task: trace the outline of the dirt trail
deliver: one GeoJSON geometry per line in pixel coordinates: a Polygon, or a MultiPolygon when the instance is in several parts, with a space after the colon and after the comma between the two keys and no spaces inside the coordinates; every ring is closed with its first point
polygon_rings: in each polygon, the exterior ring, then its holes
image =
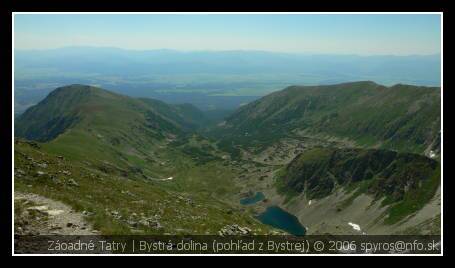
{"type": "Polygon", "coordinates": [[[28,193],[15,192],[15,201],[21,201],[25,208],[25,212],[20,215],[16,215],[18,220],[21,221],[22,225],[20,229],[28,233],[44,235],[94,235],[99,233],[88,223],[86,221],[83,214],[74,211],[68,206],[58,201],[34,194],[28,193]],[[39,220],[31,221],[29,212],[36,212],[40,214],[44,216],[39,218],[39,220]]]}

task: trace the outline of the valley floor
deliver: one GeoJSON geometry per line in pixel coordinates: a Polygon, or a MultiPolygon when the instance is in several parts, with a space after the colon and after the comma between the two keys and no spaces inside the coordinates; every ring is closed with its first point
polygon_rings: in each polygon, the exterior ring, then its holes
{"type": "MultiPolygon", "coordinates": [[[[387,208],[380,206],[380,202],[365,194],[355,197],[347,206],[343,205],[352,195],[341,188],[330,196],[317,200],[310,200],[304,195],[295,196],[290,199],[278,193],[276,187],[276,173],[290,161],[295,155],[322,143],[313,139],[292,140],[286,139],[259,153],[245,151],[240,159],[218,159],[195,165],[175,153],[173,162],[169,160],[169,166],[176,165],[172,174],[157,180],[150,179],[126,178],[101,166],[84,162],[73,162],[65,158],[45,152],[45,148],[37,148],[24,141],[16,141],[16,173],[15,184],[17,205],[27,201],[42,207],[42,214],[52,214],[56,211],[63,211],[48,218],[47,222],[26,227],[32,232],[63,234],[95,234],[92,224],[103,234],[215,234],[236,225],[250,229],[252,234],[278,234],[283,232],[260,223],[255,217],[271,206],[278,206],[295,216],[307,230],[307,234],[440,234],[440,189],[428,204],[416,213],[393,225],[382,224],[387,208]],[[240,205],[240,199],[258,192],[263,193],[266,197],[253,205],[240,205]]],[[[26,232],[20,224],[21,220],[19,214],[15,227],[16,233],[26,232]]],[[[166,168],[160,165],[157,170],[166,168]]]]}

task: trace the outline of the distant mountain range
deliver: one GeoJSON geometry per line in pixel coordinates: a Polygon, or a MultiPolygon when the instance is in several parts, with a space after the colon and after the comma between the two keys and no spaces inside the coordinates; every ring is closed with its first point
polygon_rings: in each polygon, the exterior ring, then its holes
{"type": "Polygon", "coordinates": [[[142,51],[100,47],[67,47],[58,49],[40,50],[15,50],[14,56],[15,88],[15,110],[18,114],[43,99],[53,89],[70,84],[84,84],[107,88],[115,92],[129,96],[152,98],[175,104],[182,103],[190,103],[203,110],[217,111],[224,110],[234,110],[243,105],[270,93],[292,85],[321,85],[370,80],[383,85],[408,84],[427,86],[440,86],[440,55],[378,56],[294,54],[259,51],[204,51],[148,50],[142,51]]]}
{"type": "MultiPolygon", "coordinates": [[[[313,76],[323,76],[336,80],[352,81],[357,80],[373,80],[379,83],[409,83],[423,85],[440,85],[440,55],[421,56],[417,55],[403,56],[375,56],[299,54],[258,51],[191,51],[185,52],[173,50],[127,50],[115,48],[79,47],[68,47],[59,49],[41,50],[15,50],[15,69],[17,77],[32,75],[35,70],[36,76],[45,74],[48,69],[58,71],[60,77],[70,75],[84,74],[89,76],[104,75],[118,75],[124,77],[132,76],[137,77],[151,75],[192,75],[201,74],[250,75],[269,74],[273,75],[290,74],[300,75],[303,79],[302,83],[308,77],[307,83],[314,83],[313,76]]],[[[330,83],[326,80],[318,82],[330,83]]]]}

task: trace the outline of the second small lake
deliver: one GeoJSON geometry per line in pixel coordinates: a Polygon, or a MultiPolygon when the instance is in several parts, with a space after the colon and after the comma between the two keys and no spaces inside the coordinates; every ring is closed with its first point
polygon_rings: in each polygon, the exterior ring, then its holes
{"type": "Polygon", "coordinates": [[[240,204],[245,205],[249,205],[254,204],[265,199],[265,195],[261,192],[257,192],[254,196],[244,198],[240,200],[240,204]]]}
{"type": "Polygon", "coordinates": [[[277,206],[272,206],[265,209],[267,210],[256,217],[263,223],[285,231],[293,235],[300,236],[305,235],[306,231],[305,227],[300,223],[297,217],[289,213],[277,206]]]}

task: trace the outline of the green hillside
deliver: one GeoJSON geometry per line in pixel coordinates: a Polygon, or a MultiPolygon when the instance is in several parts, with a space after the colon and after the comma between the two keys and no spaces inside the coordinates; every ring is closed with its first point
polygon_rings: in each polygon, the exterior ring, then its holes
{"type": "Polygon", "coordinates": [[[241,108],[227,119],[224,125],[212,132],[214,136],[223,137],[222,146],[228,147],[234,144],[262,147],[286,136],[313,136],[349,140],[359,146],[385,148],[407,152],[422,153],[437,138],[440,127],[440,89],[435,87],[421,87],[406,85],[397,85],[390,87],[381,86],[372,82],[356,82],[325,86],[292,86],[264,97],[241,108]]]}
{"type": "MultiPolygon", "coordinates": [[[[43,144],[16,139],[14,146],[15,174],[14,187],[15,191],[36,194],[60,201],[71,206],[77,213],[83,213],[90,223],[103,234],[111,235],[144,234],[215,234],[226,225],[236,224],[250,228],[256,234],[267,234],[272,229],[261,224],[250,215],[213,196],[216,192],[216,185],[220,185],[220,181],[209,172],[194,169],[185,178],[180,174],[175,175],[174,187],[167,186],[170,182],[143,179],[139,176],[131,177],[125,176],[124,172],[114,165],[108,165],[102,168],[85,161],[77,161],[48,152],[43,144]],[[206,191],[195,179],[189,184],[185,181],[200,177],[202,173],[208,182],[206,191]],[[214,184],[209,181],[213,176],[214,184]],[[185,188],[183,192],[179,187],[185,188]]],[[[227,181],[229,173],[225,171],[225,175],[219,178],[227,181]]],[[[86,160],[93,159],[89,153],[86,160]]],[[[229,183],[224,183],[224,187],[229,187],[229,183]]]]}
{"type": "Polygon", "coordinates": [[[189,130],[197,126],[189,119],[196,114],[194,107],[168,105],[162,102],[149,99],[136,99],[120,95],[95,87],[79,85],[73,85],[59,88],[49,94],[49,96],[37,105],[29,109],[15,121],[15,136],[31,140],[46,142],[43,146],[49,152],[63,155],[71,159],[88,161],[100,166],[114,165],[127,172],[147,177],[167,176],[171,167],[167,166],[163,167],[163,162],[169,159],[175,158],[174,166],[178,166],[179,153],[171,148],[164,148],[170,143],[175,140],[187,135],[189,130]]]}
{"type": "MultiPolygon", "coordinates": [[[[158,113],[148,104],[143,101],[120,95],[95,87],[80,85],[73,85],[59,88],[50,93],[43,101],[27,110],[24,114],[20,116],[16,122],[15,135],[29,139],[41,141],[49,141],[61,134],[68,128],[75,126],[80,129],[84,128],[90,132],[90,126],[96,125],[96,128],[127,129],[131,127],[143,128],[142,130],[150,133],[156,138],[163,138],[166,134],[164,131],[174,134],[180,133],[182,126],[158,113]]],[[[179,118],[181,122],[185,121],[176,115],[171,115],[175,118],[179,118]]],[[[155,109],[162,110],[161,106],[155,109]]],[[[163,102],[159,105],[166,106],[163,102]]]]}
{"type": "Polygon", "coordinates": [[[184,128],[188,130],[194,130],[200,127],[206,126],[209,122],[204,113],[198,109],[193,105],[188,103],[182,104],[170,105],[158,100],[145,98],[141,98],[140,100],[147,104],[158,114],[163,117],[167,117],[177,123],[184,128]]]}

